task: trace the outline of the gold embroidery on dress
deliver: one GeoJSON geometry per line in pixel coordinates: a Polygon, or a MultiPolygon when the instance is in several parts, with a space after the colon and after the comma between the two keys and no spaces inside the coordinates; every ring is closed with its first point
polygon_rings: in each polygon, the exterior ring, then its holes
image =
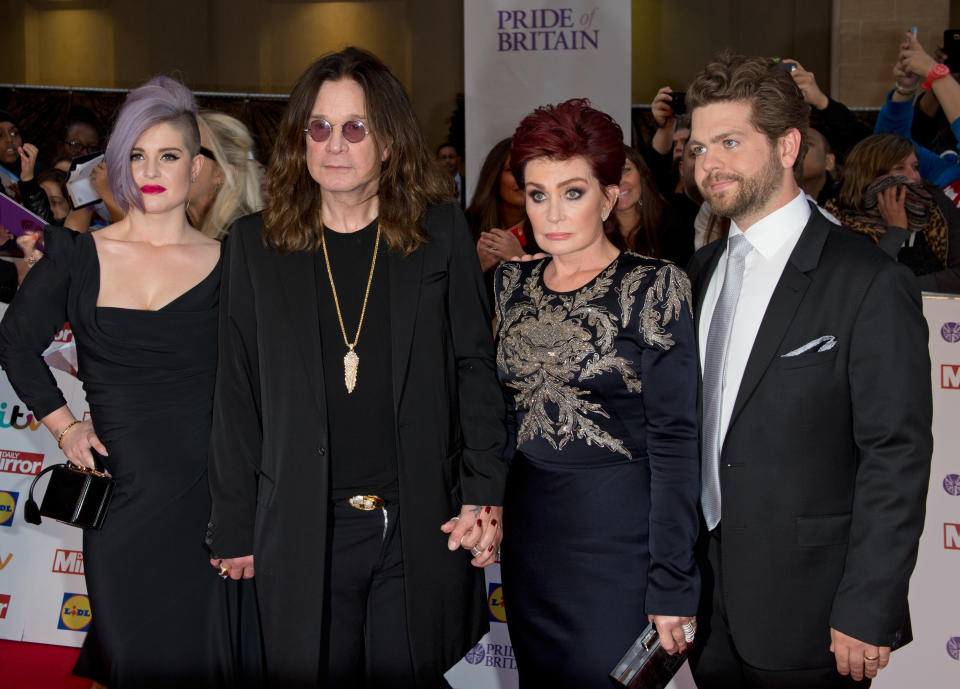
{"type": "MultiPolygon", "coordinates": [[[[641,392],[641,381],[630,360],[618,354],[613,342],[622,324],[629,323],[639,289],[656,266],[641,265],[626,274],[615,289],[619,295],[620,314],[612,313],[599,302],[613,286],[619,260],[607,268],[591,283],[571,294],[545,293],[541,283],[541,273],[546,261],[541,261],[523,281],[519,264],[505,263],[500,271],[498,303],[499,339],[497,367],[516,378],[506,383],[513,389],[516,409],[526,411],[517,431],[517,445],[541,436],[558,451],[575,438],[603,447],[631,458],[631,454],[621,441],[603,430],[593,418],[611,418],[600,404],[582,398],[591,393],[573,385],[603,373],[618,372],[628,391],[635,393],[641,392]],[[546,412],[546,404],[557,405],[557,418],[552,420],[546,412]],[[519,288],[525,298],[511,304],[512,298],[519,288]]],[[[690,302],[690,288],[684,274],[671,265],[658,268],[653,283],[646,291],[639,317],[641,333],[646,344],[668,350],[674,343],[666,326],[680,315],[682,301],[690,302]]]]}

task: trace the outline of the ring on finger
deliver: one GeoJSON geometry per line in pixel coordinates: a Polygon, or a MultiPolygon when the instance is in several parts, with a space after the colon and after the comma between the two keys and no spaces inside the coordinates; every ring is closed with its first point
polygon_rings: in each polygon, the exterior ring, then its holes
{"type": "Polygon", "coordinates": [[[864,653],[863,659],[866,661],[871,662],[878,661],[879,659],[879,655],[870,657],[865,654],[864,653]]]}
{"type": "Polygon", "coordinates": [[[471,549],[472,554],[476,557],[480,557],[483,551],[476,545],[474,545],[471,549]]]}

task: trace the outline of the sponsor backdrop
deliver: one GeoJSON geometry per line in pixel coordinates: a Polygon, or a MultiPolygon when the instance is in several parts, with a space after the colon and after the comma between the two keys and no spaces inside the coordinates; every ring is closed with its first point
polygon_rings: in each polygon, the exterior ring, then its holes
{"type": "MultiPolygon", "coordinates": [[[[81,530],[44,518],[40,527],[24,522],[23,513],[32,480],[46,466],[63,462],[64,458],[52,436],[17,397],[5,375],[0,374],[0,638],[79,647],[92,617],[84,577],[81,530]]],[[[51,369],[69,405],[76,415],[86,414],[87,407],[81,385],[75,377],[61,370],[51,369]]],[[[75,359],[70,329],[64,328],[48,351],[48,363],[70,369],[75,359]]],[[[38,484],[38,504],[47,480],[45,476],[38,484]]],[[[6,304],[0,304],[0,317],[5,312],[6,304]]]]}
{"type": "MultiPolygon", "coordinates": [[[[4,375],[0,374],[0,638],[79,647],[92,618],[85,589],[81,531],[44,518],[42,526],[28,525],[22,517],[31,479],[44,467],[64,460],[52,437],[17,398],[4,375]]],[[[934,393],[934,450],[925,529],[921,540],[918,565],[911,581],[910,603],[915,641],[894,654],[892,663],[873,684],[880,689],[915,685],[919,677],[925,686],[953,686],[960,671],[960,599],[952,595],[960,562],[960,424],[960,297],[924,296],[924,308],[930,330],[931,373],[934,393]]],[[[518,686],[516,663],[506,624],[509,613],[503,602],[499,564],[486,568],[490,632],[446,676],[455,689],[512,689],[518,686]]],[[[73,413],[86,415],[87,408],[80,382],[66,372],[52,369],[73,413]]],[[[68,361],[75,360],[69,351],[70,333],[65,329],[49,352],[61,354],[68,361]]],[[[686,666],[670,686],[674,689],[695,688],[686,666]]],[[[57,358],[48,356],[48,363],[63,364],[57,358]]],[[[0,317],[6,305],[0,304],[0,317]]]]}
{"type": "Polygon", "coordinates": [[[579,97],[589,98],[596,107],[614,117],[623,129],[628,140],[630,133],[630,109],[631,3],[588,0],[464,0],[464,55],[467,200],[472,198],[479,170],[488,152],[496,142],[511,135],[522,118],[538,106],[579,97]]]}
{"type": "Polygon", "coordinates": [[[960,681],[960,599],[954,594],[960,569],[960,423],[960,297],[925,295],[923,302],[929,328],[934,417],[933,424],[934,446],[924,531],[920,541],[918,563],[911,579],[910,609],[913,626],[914,642],[893,654],[890,664],[872,684],[877,689],[890,689],[915,686],[943,687],[957,686],[960,681]]]}

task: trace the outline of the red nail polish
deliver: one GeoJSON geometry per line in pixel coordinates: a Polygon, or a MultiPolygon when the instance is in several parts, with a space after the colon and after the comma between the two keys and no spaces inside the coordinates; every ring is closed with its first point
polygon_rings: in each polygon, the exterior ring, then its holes
{"type": "Polygon", "coordinates": [[[497,522],[497,520],[496,519],[492,519],[491,522],[491,526],[496,526],[497,522]]]}
{"type": "Polygon", "coordinates": [[[486,506],[485,508],[485,512],[488,513],[492,512],[491,511],[491,507],[490,506],[486,506]]]}
{"type": "Polygon", "coordinates": [[[488,548],[488,552],[492,552],[493,549],[493,545],[490,545],[488,548]]]}
{"type": "Polygon", "coordinates": [[[477,527],[481,527],[482,529],[482,521],[478,519],[477,522],[477,527]]]}

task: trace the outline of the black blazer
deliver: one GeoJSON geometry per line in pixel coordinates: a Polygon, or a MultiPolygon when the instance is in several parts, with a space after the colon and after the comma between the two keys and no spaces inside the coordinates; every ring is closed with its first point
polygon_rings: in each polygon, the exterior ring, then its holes
{"type": "MultiPolygon", "coordinates": [[[[908,581],[915,563],[923,521],[932,447],[932,403],[927,328],[915,279],[908,269],[890,260],[876,246],[844,228],[836,228],[813,207],[810,218],[772,295],[747,363],[721,453],[722,530],[721,553],[724,603],[736,648],[748,664],[773,671],[831,665],[829,627],[868,643],[887,646],[906,641],[908,581]],[[825,335],[836,338],[833,348],[820,346],[795,356],[784,356],[825,335]]],[[[720,239],[698,251],[689,268],[697,313],[726,242],[720,239]]]]}
{"type": "MultiPolygon", "coordinates": [[[[329,497],[326,410],[313,253],[305,252],[281,254],[264,246],[259,214],[238,220],[228,236],[221,296],[221,333],[210,464],[213,511],[206,541],[217,556],[232,557],[254,554],[268,674],[277,686],[317,686],[329,497]]],[[[423,220],[427,241],[407,258],[390,253],[390,296],[393,385],[407,607],[414,664],[420,684],[440,684],[438,674],[459,660],[488,628],[483,571],[470,566],[468,551],[449,552],[439,525],[460,511],[461,504],[502,505],[506,468],[502,455],[505,438],[503,399],[496,376],[489,310],[474,246],[461,211],[453,203],[429,209],[423,220]]]]}

